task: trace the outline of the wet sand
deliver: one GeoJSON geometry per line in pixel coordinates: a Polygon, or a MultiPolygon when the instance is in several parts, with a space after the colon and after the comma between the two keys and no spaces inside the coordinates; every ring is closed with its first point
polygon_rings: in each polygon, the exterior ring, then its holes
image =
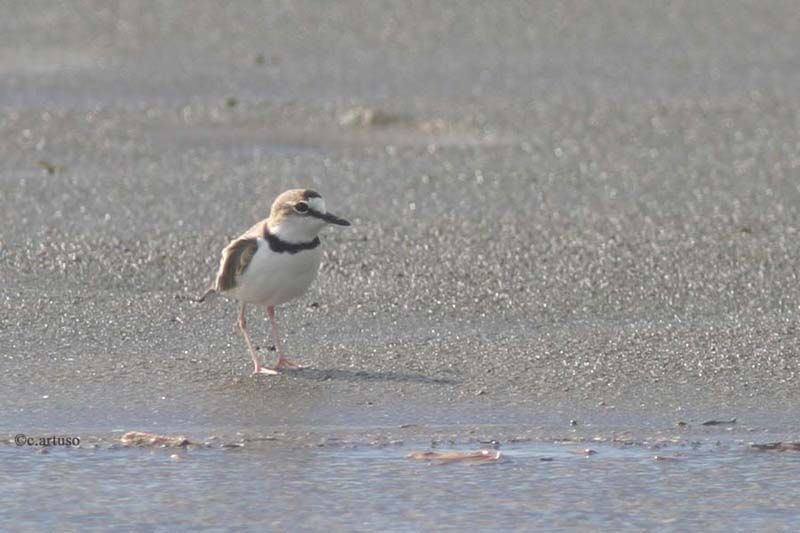
{"type": "MultiPolygon", "coordinates": [[[[576,420],[605,430],[657,434],[685,421],[693,428],[706,419],[737,417],[740,433],[798,435],[798,281],[800,70],[796,64],[800,25],[792,3],[719,2],[658,4],[568,2],[545,4],[464,2],[456,5],[372,2],[337,4],[209,4],[76,2],[66,6],[8,3],[0,28],[6,46],[0,53],[0,326],[0,433],[65,433],[104,439],[119,429],[262,436],[276,431],[305,438],[417,424],[423,429],[447,426],[463,438],[474,428],[500,423],[547,439],[576,420]],[[278,310],[290,354],[311,368],[275,378],[250,376],[249,356],[234,327],[235,303],[220,299],[200,305],[191,301],[208,285],[226,241],[265,215],[275,194],[295,185],[316,188],[354,227],[324,234],[325,260],[318,282],[305,298],[278,310]]],[[[264,313],[252,312],[251,325],[265,358],[271,358],[264,313]]]]}

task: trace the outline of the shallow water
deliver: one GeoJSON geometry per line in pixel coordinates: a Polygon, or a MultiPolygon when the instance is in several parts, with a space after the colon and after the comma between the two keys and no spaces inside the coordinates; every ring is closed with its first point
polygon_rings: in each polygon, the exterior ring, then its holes
{"type": "MultiPolygon", "coordinates": [[[[45,456],[36,449],[7,447],[0,449],[7,477],[0,490],[0,508],[4,519],[29,530],[65,526],[76,528],[131,525],[156,530],[233,528],[373,530],[488,529],[636,529],[687,530],[696,529],[787,530],[800,519],[798,500],[800,454],[755,452],[740,444],[709,443],[653,449],[640,446],[589,445],[597,454],[584,456],[585,443],[517,443],[500,445],[503,459],[500,463],[438,465],[406,458],[410,450],[429,449],[431,442],[380,447],[359,445],[297,449],[265,446],[185,450],[122,448],[75,449],[53,448],[45,456]],[[31,502],[39,502],[48,512],[30,513],[31,502]]],[[[475,449],[457,444],[446,449],[475,449]]]]}

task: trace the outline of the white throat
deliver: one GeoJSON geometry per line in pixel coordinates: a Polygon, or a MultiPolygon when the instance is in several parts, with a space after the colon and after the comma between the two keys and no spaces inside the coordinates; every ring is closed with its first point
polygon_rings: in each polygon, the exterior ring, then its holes
{"type": "Polygon", "coordinates": [[[301,243],[311,241],[317,237],[324,224],[323,222],[312,219],[294,219],[292,220],[286,220],[275,226],[269,228],[270,233],[287,242],[294,243],[301,243]]]}

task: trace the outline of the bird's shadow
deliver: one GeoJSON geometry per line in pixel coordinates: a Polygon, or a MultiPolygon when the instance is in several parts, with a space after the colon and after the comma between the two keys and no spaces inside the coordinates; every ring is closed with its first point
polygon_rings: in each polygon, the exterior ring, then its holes
{"type": "Polygon", "coordinates": [[[302,370],[292,370],[288,372],[294,377],[306,379],[314,381],[326,381],[330,380],[352,382],[398,382],[415,383],[439,385],[455,385],[461,382],[459,380],[448,378],[436,378],[418,374],[393,372],[357,371],[338,369],[303,368],[302,370]]]}

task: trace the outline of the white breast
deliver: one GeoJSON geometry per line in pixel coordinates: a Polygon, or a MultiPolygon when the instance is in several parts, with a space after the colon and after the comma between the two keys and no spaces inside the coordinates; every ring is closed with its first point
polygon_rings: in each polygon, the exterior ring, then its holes
{"type": "Polygon", "coordinates": [[[322,254],[320,245],[310,250],[304,250],[294,254],[273,252],[265,240],[259,237],[257,251],[247,269],[238,280],[238,285],[230,292],[234,297],[243,302],[276,306],[298,297],[305,293],[317,276],[322,254]]]}

